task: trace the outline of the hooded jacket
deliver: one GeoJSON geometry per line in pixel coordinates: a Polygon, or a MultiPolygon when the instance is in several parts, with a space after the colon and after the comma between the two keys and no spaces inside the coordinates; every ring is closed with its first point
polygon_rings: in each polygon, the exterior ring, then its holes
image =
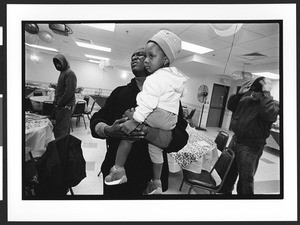
{"type": "Polygon", "coordinates": [[[248,146],[252,147],[264,145],[266,144],[266,140],[269,136],[272,123],[276,122],[279,111],[279,107],[278,102],[274,101],[272,97],[269,92],[253,92],[249,91],[244,94],[236,94],[230,97],[227,108],[233,112],[231,123],[231,128],[234,132],[238,142],[240,142],[248,146]]]}
{"type": "Polygon", "coordinates": [[[168,111],[177,115],[179,108],[179,101],[182,96],[186,93],[186,89],[184,87],[185,82],[190,78],[186,76],[175,67],[166,67],[158,70],[151,75],[147,77],[143,85],[143,90],[138,94],[137,98],[137,102],[138,106],[136,107],[135,112],[133,118],[140,123],[144,122],[147,117],[155,108],[159,108],[168,111]]]}
{"type": "Polygon", "coordinates": [[[77,79],[75,74],[70,68],[69,62],[67,60],[62,54],[57,54],[53,59],[54,62],[55,60],[59,61],[61,65],[60,74],[58,80],[57,86],[55,90],[55,95],[54,104],[59,108],[67,106],[74,106],[75,104],[75,92],[77,84],[77,79]]]}

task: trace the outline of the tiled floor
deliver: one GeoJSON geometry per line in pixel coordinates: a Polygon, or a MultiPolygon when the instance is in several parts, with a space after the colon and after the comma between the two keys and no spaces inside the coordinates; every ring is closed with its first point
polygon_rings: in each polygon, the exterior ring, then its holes
{"type": "MultiPolygon", "coordinates": [[[[82,180],[80,184],[73,188],[74,193],[78,195],[102,195],[102,174],[98,175],[102,161],[103,161],[106,151],[105,141],[100,139],[96,139],[92,137],[89,128],[89,120],[85,117],[85,121],[88,128],[85,129],[82,119],[78,126],[75,125],[75,118],[73,122],[73,131],[71,134],[82,140],[82,144],[83,154],[86,161],[86,169],[87,177],[82,180]]],[[[280,158],[274,154],[264,151],[264,152],[260,160],[259,166],[255,178],[255,194],[267,194],[265,195],[273,194],[278,195],[280,192],[280,163],[280,158]]],[[[180,193],[179,188],[182,178],[182,171],[175,173],[170,172],[169,181],[169,190],[163,194],[187,194],[188,189],[187,185],[184,184],[180,193]]],[[[207,128],[207,131],[202,131],[209,137],[214,140],[217,134],[222,128],[207,128]]],[[[192,191],[192,194],[205,194],[208,192],[195,190],[196,192],[192,191]]],[[[231,131],[227,131],[231,137],[232,133],[231,131]]],[[[229,144],[230,138],[228,142],[229,144]]]]}

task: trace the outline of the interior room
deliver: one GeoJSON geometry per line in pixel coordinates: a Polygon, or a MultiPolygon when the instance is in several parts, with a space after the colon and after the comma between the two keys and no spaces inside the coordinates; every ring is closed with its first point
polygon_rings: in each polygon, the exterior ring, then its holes
{"type": "MultiPolygon", "coordinates": [[[[108,23],[94,21],[90,23],[73,21],[69,21],[65,23],[38,22],[23,22],[23,98],[29,100],[32,107],[29,111],[24,99],[24,113],[30,111],[29,115],[47,116],[43,111],[43,102],[53,100],[59,73],[53,65],[53,57],[59,53],[63,54],[67,59],[77,78],[76,101],[85,101],[85,111],[78,117],[72,117],[70,134],[81,140],[82,153],[86,163],[86,176],[80,183],[69,190],[68,195],[103,195],[103,176],[100,169],[106,153],[106,140],[92,137],[90,129],[90,119],[92,115],[103,107],[108,97],[115,88],[127,84],[134,77],[130,66],[131,56],[135,50],[146,45],[147,40],[160,30],[166,29],[176,34],[182,41],[182,50],[172,65],[184,73],[189,79],[185,85],[187,92],[181,99],[184,116],[188,123],[188,129],[198,132],[216,151],[202,153],[200,163],[193,165],[201,170],[210,170],[222,152],[215,142],[218,134],[222,131],[227,133],[228,137],[224,147],[228,146],[233,134],[230,125],[232,114],[227,108],[227,102],[230,96],[238,92],[242,84],[249,80],[263,76],[272,80],[272,89],[270,93],[276,101],[280,102],[281,90],[280,74],[281,24],[276,21],[265,22],[253,21],[240,21],[240,23],[211,23],[207,21],[196,21],[133,22],[135,21],[108,23]]],[[[277,121],[272,125],[271,134],[268,139],[254,179],[254,194],[276,196],[282,194],[281,180],[280,121],[279,115],[277,121]]],[[[186,183],[182,184],[184,167],[178,161],[178,154],[168,154],[169,174],[169,189],[162,194],[169,195],[187,195],[189,191],[193,195],[208,195],[209,191],[194,188],[190,191],[186,183]]],[[[48,143],[53,140],[51,121],[47,119],[47,125],[43,124],[44,131],[43,136],[35,137],[34,143],[25,141],[24,152],[24,162],[44,154],[48,143]]],[[[28,141],[33,135],[30,130],[34,125],[26,123],[24,138],[28,141]]],[[[26,195],[33,194],[31,189],[26,195]]]]}

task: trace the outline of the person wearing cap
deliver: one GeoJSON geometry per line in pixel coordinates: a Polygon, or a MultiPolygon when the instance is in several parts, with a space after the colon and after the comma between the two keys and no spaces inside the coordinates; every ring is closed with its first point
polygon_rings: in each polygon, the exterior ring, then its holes
{"type": "Polygon", "coordinates": [[[248,81],[244,83],[238,93],[229,97],[227,108],[233,112],[230,126],[234,134],[230,142],[228,147],[232,149],[235,153],[235,158],[226,178],[221,191],[224,194],[231,195],[238,176],[239,178],[237,184],[237,195],[254,195],[254,176],[258,167],[260,157],[261,158],[266,141],[270,134],[271,126],[277,119],[279,112],[279,106],[278,102],[274,100],[270,93],[272,86],[272,81],[264,77],[259,77],[253,81],[248,81]]]}
{"type": "Polygon", "coordinates": [[[70,69],[70,65],[65,56],[61,54],[57,54],[53,59],[54,66],[60,73],[55,91],[54,104],[55,107],[54,112],[55,121],[54,128],[54,135],[56,139],[63,136],[69,134],[70,130],[70,122],[73,110],[75,103],[75,92],[77,84],[77,78],[74,72],[70,69]]]}
{"type": "Polygon", "coordinates": [[[183,148],[186,144],[188,140],[188,134],[186,131],[187,123],[183,116],[183,110],[179,106],[178,115],[178,120],[175,128],[170,131],[166,131],[143,124],[143,130],[140,126],[128,135],[122,132],[122,125],[127,119],[122,116],[126,110],[137,106],[136,97],[142,89],[146,78],[149,74],[144,65],[145,55],[145,48],[139,48],[131,55],[131,69],[134,76],[127,85],[116,87],[109,96],[104,106],[98,111],[94,113],[90,121],[91,135],[95,138],[106,140],[106,146],[107,148],[104,159],[101,165],[101,172],[105,178],[110,172],[111,167],[115,164],[115,158],[121,139],[131,139],[136,141],[133,144],[124,166],[128,180],[126,183],[115,185],[106,185],[103,179],[103,197],[111,199],[140,199],[149,182],[152,178],[152,163],[149,156],[148,147],[149,142],[161,147],[163,150],[164,164],[161,176],[162,190],[167,192],[168,188],[168,183],[169,171],[168,166],[167,153],[176,152],[183,148]]]}
{"type": "MultiPolygon", "coordinates": [[[[179,37],[170,31],[162,30],[148,40],[146,47],[146,58],[144,62],[146,70],[152,75],[147,77],[144,83],[142,91],[137,96],[137,106],[134,110],[128,111],[124,114],[130,119],[123,124],[122,130],[129,135],[135,128],[144,123],[150,126],[164,130],[171,130],[176,126],[180,99],[186,91],[184,85],[189,78],[176,68],[170,66],[174,61],[181,50],[181,41],[179,37]]],[[[126,140],[121,140],[116,157],[115,164],[112,168],[110,174],[104,178],[107,185],[115,185],[127,182],[126,172],[124,166],[127,157],[130,151],[133,142],[126,140]]],[[[160,177],[162,171],[163,161],[162,148],[149,143],[149,152],[153,165],[153,178],[149,183],[144,194],[162,194],[162,189],[160,177]]]]}

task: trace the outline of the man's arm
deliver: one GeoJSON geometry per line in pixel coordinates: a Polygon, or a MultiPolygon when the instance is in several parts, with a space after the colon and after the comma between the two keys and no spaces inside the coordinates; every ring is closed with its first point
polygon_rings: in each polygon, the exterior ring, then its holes
{"type": "Polygon", "coordinates": [[[69,72],[68,76],[66,80],[66,90],[65,88],[64,93],[60,99],[58,99],[57,105],[58,107],[62,107],[66,106],[67,103],[74,94],[76,89],[77,84],[77,80],[76,76],[74,72],[69,72]]]}

